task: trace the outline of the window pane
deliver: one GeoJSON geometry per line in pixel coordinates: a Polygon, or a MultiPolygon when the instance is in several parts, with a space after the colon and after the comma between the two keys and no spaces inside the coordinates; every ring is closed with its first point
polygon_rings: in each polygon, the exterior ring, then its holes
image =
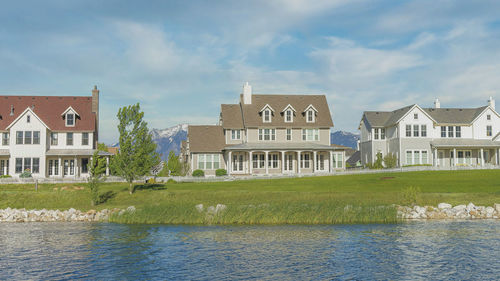
{"type": "Polygon", "coordinates": [[[453,129],[455,127],[451,126],[448,126],[448,137],[453,138],[454,134],[453,129]]]}
{"type": "Polygon", "coordinates": [[[23,168],[22,164],[23,166],[22,160],[23,162],[22,158],[16,158],[16,162],[15,171],[17,173],[22,173],[23,169],[23,168]]]}
{"type": "Polygon", "coordinates": [[[461,138],[461,128],[460,126],[456,126],[455,129],[455,137],[460,138],[461,138]]]}
{"type": "Polygon", "coordinates": [[[422,164],[426,164],[428,163],[427,159],[428,161],[427,151],[422,151],[422,164]]]}
{"type": "Polygon", "coordinates": [[[33,144],[40,144],[40,131],[34,131],[33,134],[33,144]]]}
{"type": "Polygon", "coordinates": [[[411,165],[412,163],[412,153],[411,151],[407,151],[406,154],[406,163],[407,165],[411,165]]]}
{"type": "Polygon", "coordinates": [[[420,151],[414,151],[414,162],[412,163],[416,164],[420,164],[420,151]]]}
{"type": "Polygon", "coordinates": [[[66,145],[73,145],[73,133],[67,133],[66,145]]]}
{"type": "Polygon", "coordinates": [[[427,136],[426,125],[421,125],[421,135],[422,137],[426,137],[427,136]]]}
{"type": "Polygon", "coordinates": [[[39,158],[33,158],[32,174],[33,173],[39,173],[39,158]]]}
{"type": "Polygon", "coordinates": [[[411,125],[406,125],[406,137],[411,137],[411,125]]]}
{"type": "Polygon", "coordinates": [[[414,129],[413,134],[414,137],[418,137],[419,135],[419,127],[418,125],[414,125],[413,128],[414,129]]]}
{"type": "Polygon", "coordinates": [[[16,134],[16,144],[23,144],[23,131],[17,131],[16,134]]]}
{"type": "Polygon", "coordinates": [[[23,171],[27,170],[28,168],[31,172],[31,158],[24,158],[24,162],[23,171]]]}
{"type": "Polygon", "coordinates": [[[82,133],[82,145],[88,145],[89,143],[89,133],[82,133]]]}
{"type": "Polygon", "coordinates": [[[30,131],[25,131],[24,134],[24,144],[31,144],[32,142],[32,132],[30,131]]]}

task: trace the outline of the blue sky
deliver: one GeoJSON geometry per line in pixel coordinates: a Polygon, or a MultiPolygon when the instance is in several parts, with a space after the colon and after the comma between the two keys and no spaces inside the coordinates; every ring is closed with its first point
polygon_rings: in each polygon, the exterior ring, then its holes
{"type": "Polygon", "coordinates": [[[0,94],[19,95],[89,95],[94,84],[101,90],[101,141],[111,143],[117,140],[116,115],[119,107],[140,102],[151,128],[166,128],[180,123],[203,124],[216,124],[221,103],[237,103],[244,81],[250,81],[256,94],[326,94],[335,124],[334,130],[356,131],[363,110],[387,110],[414,103],[430,107],[437,96],[444,107],[484,106],[489,95],[500,99],[500,1],[367,1],[349,0],[314,1],[298,0],[225,1],[5,1],[0,10],[0,94]]]}

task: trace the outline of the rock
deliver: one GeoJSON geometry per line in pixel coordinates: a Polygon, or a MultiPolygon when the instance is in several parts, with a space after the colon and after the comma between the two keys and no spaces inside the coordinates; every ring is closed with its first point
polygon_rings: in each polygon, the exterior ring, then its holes
{"type": "Polygon", "coordinates": [[[493,207],[496,211],[496,212],[500,214],[500,204],[496,203],[493,205],[493,207]]]}
{"type": "Polygon", "coordinates": [[[442,210],[445,209],[451,209],[452,207],[452,205],[447,203],[439,203],[438,205],[438,209],[442,210]]]}
{"type": "Polygon", "coordinates": [[[130,206],[125,210],[130,213],[134,213],[136,210],[135,206],[130,206]]]}
{"type": "Polygon", "coordinates": [[[467,208],[468,213],[469,212],[477,209],[475,205],[473,203],[469,203],[466,208],[467,208]]]}
{"type": "Polygon", "coordinates": [[[215,213],[218,213],[224,211],[227,207],[226,205],[222,204],[217,204],[215,209],[215,213]]]}
{"type": "Polygon", "coordinates": [[[457,211],[462,211],[467,209],[466,205],[458,205],[452,208],[457,211]]]}
{"type": "Polygon", "coordinates": [[[201,211],[202,213],[204,209],[203,204],[199,204],[195,206],[196,210],[201,213],[201,211]]]}
{"type": "Polygon", "coordinates": [[[209,206],[207,209],[207,214],[215,214],[215,210],[216,210],[214,206],[209,206]]]}

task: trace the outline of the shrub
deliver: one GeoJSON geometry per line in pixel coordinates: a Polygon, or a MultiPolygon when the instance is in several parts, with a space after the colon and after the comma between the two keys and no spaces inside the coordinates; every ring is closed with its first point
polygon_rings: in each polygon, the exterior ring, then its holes
{"type": "Polygon", "coordinates": [[[402,190],[400,196],[401,194],[401,203],[406,206],[413,206],[417,204],[417,201],[421,200],[420,199],[420,194],[421,192],[419,187],[414,187],[410,186],[405,189],[402,190]]]}
{"type": "Polygon", "coordinates": [[[146,182],[146,183],[151,184],[155,184],[156,183],[156,179],[153,177],[151,178],[149,178],[146,182]]]}
{"type": "Polygon", "coordinates": [[[169,184],[174,184],[178,182],[173,179],[170,179],[166,182],[169,184]]]}
{"type": "Polygon", "coordinates": [[[224,169],[217,169],[215,173],[216,173],[216,176],[223,176],[227,175],[227,171],[224,169]]]}
{"type": "Polygon", "coordinates": [[[10,178],[13,176],[7,175],[2,175],[1,174],[0,179],[3,178],[10,178]]]}
{"type": "Polygon", "coordinates": [[[32,173],[31,173],[30,169],[26,169],[21,175],[20,173],[20,178],[30,178],[32,177],[32,173]]]}
{"type": "Polygon", "coordinates": [[[392,169],[390,168],[395,168],[397,164],[397,157],[392,153],[388,153],[383,159],[383,163],[384,161],[385,168],[392,169]]]}
{"type": "Polygon", "coordinates": [[[203,170],[202,170],[196,169],[198,170],[194,170],[192,174],[193,177],[204,177],[205,175],[203,170]]]}

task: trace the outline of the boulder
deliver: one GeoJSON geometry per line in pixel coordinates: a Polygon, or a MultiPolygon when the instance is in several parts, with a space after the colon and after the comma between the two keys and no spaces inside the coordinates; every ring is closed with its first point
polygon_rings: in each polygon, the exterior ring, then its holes
{"type": "Polygon", "coordinates": [[[477,209],[477,208],[472,202],[468,204],[466,208],[468,212],[473,211],[477,209]]]}
{"type": "Polygon", "coordinates": [[[134,213],[136,210],[135,206],[130,206],[125,210],[130,213],[134,213]]]}
{"type": "Polygon", "coordinates": [[[195,206],[196,210],[201,213],[201,211],[202,213],[204,209],[203,204],[199,204],[195,206]]]}
{"type": "Polygon", "coordinates": [[[493,205],[493,207],[496,211],[496,212],[500,214],[500,204],[496,203],[493,205]]]}
{"type": "Polygon", "coordinates": [[[467,209],[466,205],[458,205],[452,208],[457,211],[462,211],[467,209]]]}
{"type": "Polygon", "coordinates": [[[445,209],[451,209],[452,207],[452,205],[447,203],[439,203],[438,205],[438,209],[442,210],[445,209]]]}
{"type": "Polygon", "coordinates": [[[227,207],[226,205],[222,204],[217,204],[215,209],[215,213],[218,213],[224,211],[227,207]]]}

